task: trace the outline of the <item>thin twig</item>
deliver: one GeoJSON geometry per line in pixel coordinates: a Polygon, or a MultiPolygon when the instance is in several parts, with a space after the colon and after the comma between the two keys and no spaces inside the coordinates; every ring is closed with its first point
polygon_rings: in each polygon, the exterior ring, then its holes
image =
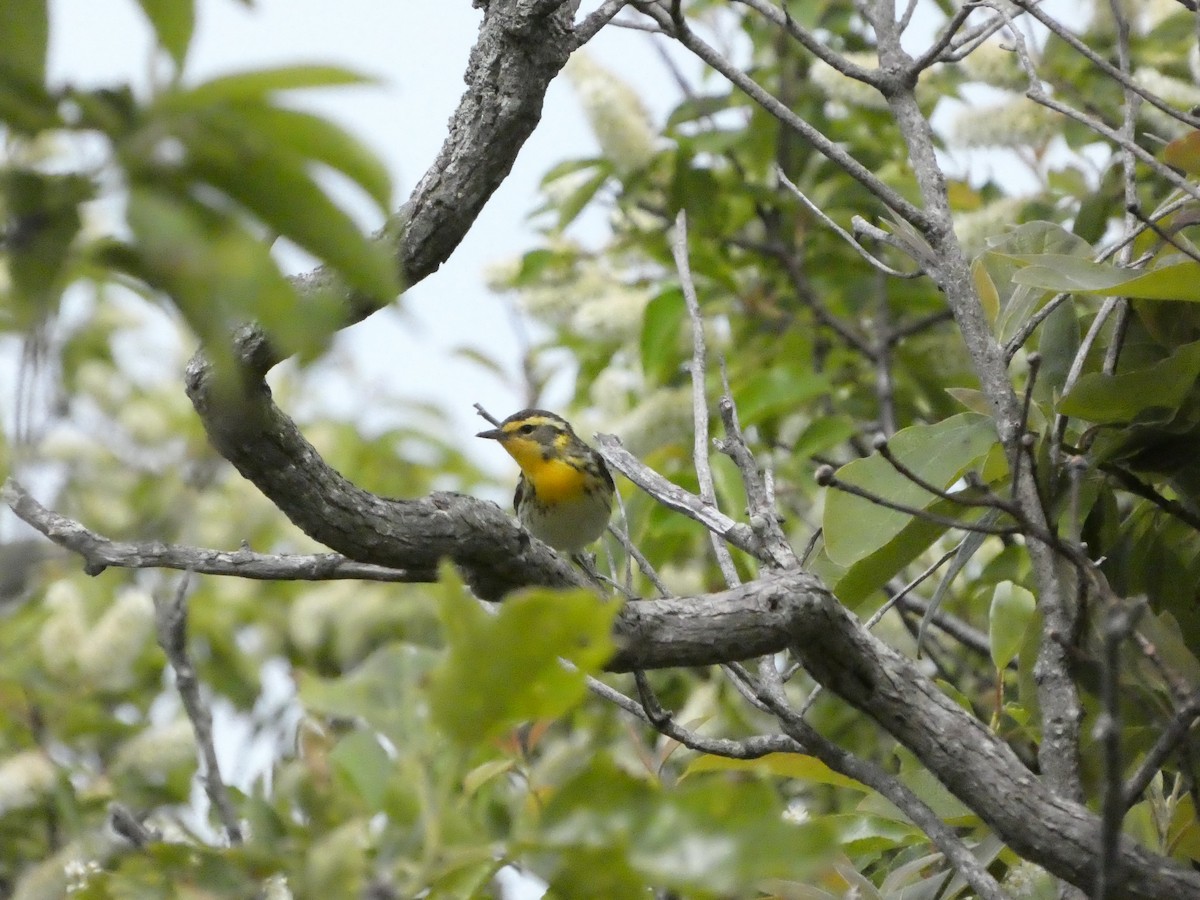
{"type": "Polygon", "coordinates": [[[592,676],[587,676],[586,683],[591,692],[644,722],[653,725],[662,735],[677,741],[684,746],[703,753],[733,759],[757,759],[772,753],[787,752],[796,753],[805,751],[793,738],[780,734],[759,735],[740,740],[713,738],[702,736],[678,724],[672,716],[667,715],[657,724],[651,721],[642,703],[620,692],[592,676]]]}
{"type": "Polygon", "coordinates": [[[79,555],[84,561],[84,572],[95,576],[109,566],[129,569],[162,568],[193,572],[197,574],[230,576],[258,580],[291,580],[314,581],[348,579],[387,582],[422,582],[437,578],[434,571],[396,569],[353,561],[339,554],[279,555],[257,553],[247,549],[226,551],[157,542],[139,543],[113,541],[43,506],[34,499],[20,483],[10,477],[0,489],[0,497],[16,515],[55,543],[79,555]]]}
{"type": "Polygon", "coordinates": [[[724,393],[717,405],[726,436],[718,442],[718,448],[732,459],[740,472],[746,493],[750,524],[764,548],[771,556],[775,566],[783,569],[797,566],[797,558],[780,526],[779,516],[774,504],[773,489],[768,480],[760,474],[757,463],[747,444],[739,423],[723,358],[720,366],[724,393]]]}
{"type": "Polygon", "coordinates": [[[174,672],[175,685],[192,726],[204,766],[203,779],[205,790],[223,826],[227,839],[232,846],[243,843],[241,827],[227,788],[221,777],[213,737],[211,713],[201,694],[199,682],[187,648],[187,594],[192,575],[185,571],[172,595],[156,594],[154,598],[158,640],[174,672]]]}
{"type": "Polygon", "coordinates": [[[1126,781],[1123,790],[1123,803],[1126,810],[1136,803],[1167,760],[1176,749],[1186,738],[1191,728],[1200,717],[1200,690],[1193,692],[1186,702],[1176,710],[1171,720],[1148,751],[1138,768],[1126,781]]]}
{"type": "Polygon", "coordinates": [[[972,3],[966,3],[955,12],[943,27],[937,38],[925,52],[915,60],[912,66],[912,72],[916,74],[921,72],[940,61],[943,52],[949,47],[968,18],[978,7],[972,3]]]}
{"type": "Polygon", "coordinates": [[[606,0],[602,5],[575,26],[573,38],[575,48],[579,48],[588,42],[628,4],[630,0],[606,0]]]}
{"type": "Polygon", "coordinates": [[[737,522],[705,502],[702,498],[676,485],[644,464],[625,449],[616,435],[598,434],[596,438],[597,448],[610,467],[620,473],[662,505],[698,522],[707,529],[719,535],[732,545],[760,559],[768,559],[752,529],[746,524],[737,522]]]}
{"type": "MultiPolygon", "coordinates": [[[[816,478],[818,484],[824,487],[832,487],[866,500],[874,504],[919,518],[931,523],[962,530],[994,535],[1015,535],[1027,532],[1027,526],[986,526],[931,512],[926,509],[896,502],[870,492],[856,485],[838,479],[831,466],[826,465],[817,469],[816,478]]],[[[1052,544],[1050,536],[1046,534],[1045,539],[1052,544]]]]}
{"type": "Polygon", "coordinates": [[[787,34],[815,56],[846,77],[875,87],[879,81],[879,73],[872,69],[865,68],[854,63],[830,49],[815,35],[796,22],[787,9],[785,4],[779,3],[772,4],[766,0],[738,0],[784,30],[787,34]]]}
{"type": "Polygon", "coordinates": [[[865,260],[873,267],[886,275],[904,279],[913,279],[921,276],[925,273],[920,268],[910,273],[891,267],[873,255],[848,231],[839,225],[811,200],[786,176],[781,167],[776,164],[775,173],[778,180],[807,208],[829,228],[841,237],[865,260]]]}
{"type": "MultiPolygon", "coordinates": [[[[1180,111],[1135,81],[1130,73],[1112,65],[1109,61],[1082,42],[1072,31],[1046,12],[1040,5],[1040,0],[1011,0],[1017,7],[1034,18],[1070,46],[1074,50],[1123,87],[1128,94],[1135,95],[1167,115],[1194,128],[1200,128],[1200,119],[1193,115],[1180,111]]],[[[1023,42],[1023,38],[1015,29],[1010,27],[1015,41],[1023,42]]]]}
{"type": "MultiPolygon", "coordinates": [[[[692,405],[694,438],[693,443],[693,461],[702,500],[713,509],[718,509],[709,455],[709,418],[705,383],[706,377],[707,355],[703,321],[688,258],[686,210],[680,209],[676,219],[672,251],[691,322],[693,352],[691,363],[692,405]]],[[[735,564],[726,544],[711,530],[709,536],[716,561],[728,586],[733,587],[740,583],[735,564]]]]}
{"type": "Polygon", "coordinates": [[[889,442],[885,436],[879,434],[872,443],[873,449],[877,452],[903,477],[927,492],[947,501],[969,507],[995,508],[1016,516],[1018,511],[1014,504],[992,494],[980,497],[971,496],[963,492],[956,494],[943,489],[928,481],[892,453],[889,442]]]}

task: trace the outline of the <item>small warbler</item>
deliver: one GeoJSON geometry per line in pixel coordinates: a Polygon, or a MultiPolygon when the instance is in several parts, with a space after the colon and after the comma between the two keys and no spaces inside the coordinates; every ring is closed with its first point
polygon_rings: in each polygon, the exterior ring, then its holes
{"type": "Polygon", "coordinates": [[[574,555],[603,534],[609,519],[615,490],[613,481],[601,456],[576,435],[568,422],[556,414],[540,409],[525,409],[511,415],[496,428],[478,433],[478,437],[495,440],[515,459],[522,470],[513,500],[517,518],[529,532],[555,549],[574,555]]]}

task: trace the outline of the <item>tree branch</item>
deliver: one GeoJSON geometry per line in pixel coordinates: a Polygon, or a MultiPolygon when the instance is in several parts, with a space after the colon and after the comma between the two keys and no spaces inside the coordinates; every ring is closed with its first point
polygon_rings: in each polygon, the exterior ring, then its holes
{"type": "Polygon", "coordinates": [[[201,696],[200,687],[187,647],[187,594],[191,573],[185,573],[172,595],[156,594],[154,600],[158,640],[167,657],[175,676],[175,685],[192,726],[203,763],[203,781],[206,792],[221,822],[228,840],[233,845],[241,844],[243,839],[241,826],[226,786],[221,778],[213,736],[211,712],[201,696]]]}
{"type": "Polygon", "coordinates": [[[403,570],[357,562],[338,554],[278,555],[257,553],[245,548],[233,552],[155,542],[137,543],[113,541],[41,505],[16,480],[9,478],[0,489],[0,497],[17,516],[58,545],[83,557],[85,572],[94,576],[110,566],[122,568],[160,568],[189,571],[199,574],[232,576],[251,579],[312,581],[346,579],[388,582],[425,582],[436,578],[436,570],[403,570]]]}

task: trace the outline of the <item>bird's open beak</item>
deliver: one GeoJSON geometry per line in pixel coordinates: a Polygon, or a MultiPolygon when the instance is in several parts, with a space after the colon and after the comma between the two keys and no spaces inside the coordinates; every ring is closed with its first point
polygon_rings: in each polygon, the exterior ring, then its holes
{"type": "Polygon", "coordinates": [[[504,432],[499,429],[493,429],[477,433],[476,437],[487,439],[501,440],[504,436],[504,432]]]}

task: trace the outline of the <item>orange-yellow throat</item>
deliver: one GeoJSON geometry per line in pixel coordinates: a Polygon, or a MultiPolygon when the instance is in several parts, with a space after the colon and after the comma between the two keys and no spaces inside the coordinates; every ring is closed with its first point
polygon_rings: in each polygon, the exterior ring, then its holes
{"type": "Polygon", "coordinates": [[[512,438],[503,443],[504,448],[517,462],[531,484],[538,499],[542,502],[551,504],[576,499],[584,494],[587,475],[578,468],[558,458],[546,458],[542,447],[536,441],[512,438]]]}

